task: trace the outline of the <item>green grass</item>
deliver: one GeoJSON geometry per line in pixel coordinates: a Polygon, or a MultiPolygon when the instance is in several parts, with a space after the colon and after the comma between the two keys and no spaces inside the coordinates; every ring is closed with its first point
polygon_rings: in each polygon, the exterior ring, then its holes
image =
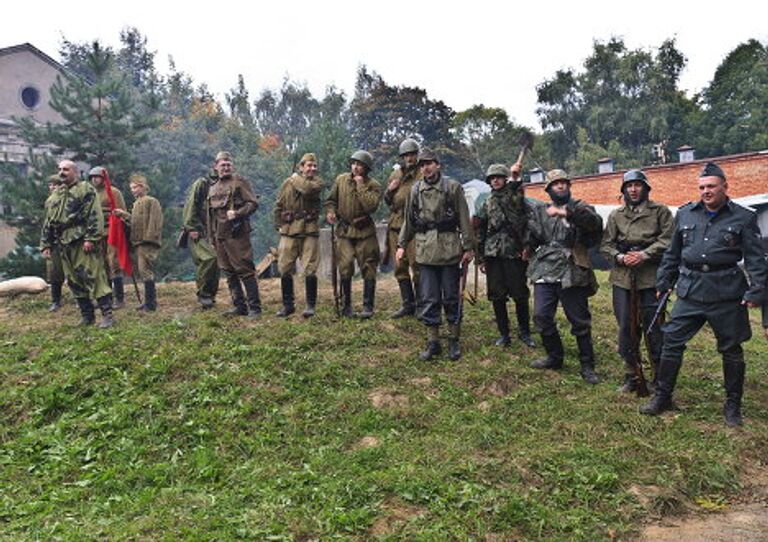
{"type": "MultiPolygon", "coordinates": [[[[462,361],[424,364],[415,359],[425,340],[425,330],[413,321],[391,321],[386,314],[397,306],[394,281],[388,277],[373,321],[336,321],[323,288],[319,315],[307,322],[297,316],[285,322],[269,315],[257,323],[225,320],[215,312],[196,312],[189,284],[160,287],[161,312],[146,318],[121,310],[113,330],[77,329],[74,306],[50,317],[44,297],[0,301],[0,538],[8,540],[215,540],[512,540],[517,539],[588,540],[632,537],[646,520],[690,509],[716,509],[738,497],[744,473],[768,461],[768,395],[766,388],[768,345],[758,334],[758,313],[753,314],[754,339],[746,345],[748,365],[744,429],[730,431],[723,426],[721,368],[711,332],[706,328],[689,347],[676,395],[681,410],[658,418],[638,416],[639,399],[615,393],[622,374],[605,276],[600,291],[591,301],[601,384],[593,388],[580,381],[573,338],[566,332],[566,368],[558,373],[529,370],[528,363],[542,353],[516,344],[506,351],[493,346],[495,331],[488,302],[466,307],[462,361]],[[363,437],[374,437],[374,445],[363,445],[363,437]]],[[[277,307],[276,283],[263,283],[270,312],[277,307]]],[[[561,331],[568,328],[559,313],[561,331]]]]}

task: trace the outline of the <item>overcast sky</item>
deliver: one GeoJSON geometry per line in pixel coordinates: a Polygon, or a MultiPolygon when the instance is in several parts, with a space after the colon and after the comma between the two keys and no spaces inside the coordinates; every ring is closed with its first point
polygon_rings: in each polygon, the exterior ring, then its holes
{"type": "Polygon", "coordinates": [[[648,0],[635,2],[585,0],[523,2],[478,0],[452,3],[429,0],[362,2],[283,0],[268,2],[195,2],[134,0],[129,2],[70,0],[66,2],[44,0],[31,4],[17,0],[3,3],[0,47],[29,42],[56,59],[62,35],[75,42],[98,40],[117,47],[121,28],[135,26],[148,38],[148,48],[157,52],[158,67],[165,72],[169,55],[179,69],[191,75],[197,83],[206,82],[219,98],[236,83],[238,74],[242,74],[253,98],[265,87],[278,88],[286,76],[306,84],[318,98],[331,83],[352,94],[357,69],[362,63],[382,75],[387,84],[425,87],[430,98],[443,100],[457,112],[478,103],[506,109],[514,121],[537,128],[535,87],[561,68],[579,67],[591,51],[593,41],[620,36],[630,48],[655,49],[666,38],[674,37],[688,61],[680,86],[691,94],[706,86],[723,57],[740,43],[752,38],[768,42],[768,2],[734,0],[716,3],[648,0]]]}

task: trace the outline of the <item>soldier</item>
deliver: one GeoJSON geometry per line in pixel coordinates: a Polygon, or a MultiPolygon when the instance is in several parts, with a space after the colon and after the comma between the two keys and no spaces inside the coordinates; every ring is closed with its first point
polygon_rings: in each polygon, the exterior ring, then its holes
{"type": "MultiPolygon", "coordinates": [[[[624,173],[621,189],[624,204],[609,215],[600,248],[601,254],[613,264],[609,278],[612,285],[613,309],[618,325],[618,340],[619,352],[624,360],[625,377],[619,391],[626,393],[636,391],[639,382],[635,372],[635,363],[639,358],[642,335],[653,319],[656,304],[655,276],[662,255],[669,245],[673,228],[673,217],[668,207],[649,200],[650,185],[643,171],[635,169],[624,173]],[[631,314],[633,296],[638,314],[631,314]],[[632,325],[637,327],[633,334],[632,325]]],[[[662,345],[662,335],[658,320],[646,338],[654,376],[657,371],[662,345]]]]}
{"type": "Polygon", "coordinates": [[[155,264],[161,246],[162,238],[163,215],[161,205],[157,199],[148,195],[149,187],[146,177],[139,174],[133,174],[129,179],[129,188],[135,199],[131,213],[117,209],[113,212],[127,221],[130,225],[131,259],[135,263],[138,277],[144,282],[145,301],[136,309],[143,312],[156,311],[157,305],[155,278],[155,264]]]}
{"type": "MultiPolygon", "coordinates": [[[[50,258],[46,259],[46,270],[47,280],[51,288],[51,304],[49,307],[49,312],[57,312],[61,307],[61,301],[63,284],[65,280],[59,245],[55,244],[51,247],[50,254],[50,258]]],[[[46,214],[53,203],[57,201],[58,195],[53,194],[61,185],[61,179],[57,173],[49,177],[48,187],[49,189],[49,196],[45,203],[46,214]]]]}
{"type": "MultiPolygon", "coordinates": [[[[89,180],[96,190],[99,200],[104,220],[104,232],[101,243],[101,250],[105,256],[106,268],[113,287],[114,301],[113,308],[118,309],[124,307],[124,289],[123,274],[117,259],[115,249],[107,243],[110,208],[110,200],[104,180],[106,170],[102,167],[98,166],[91,169],[89,173],[89,180]]],[[[124,198],[120,190],[111,185],[111,190],[115,203],[116,209],[126,210],[126,206],[124,198]]]]}
{"type": "Polygon", "coordinates": [[[210,211],[209,232],[216,251],[218,264],[227,281],[234,308],[224,314],[230,316],[245,316],[253,320],[260,318],[262,311],[250,237],[250,217],[258,207],[258,199],[247,180],[235,174],[231,153],[222,150],[216,156],[214,168],[219,180],[209,188],[208,203],[210,211]]]}
{"type": "Polygon", "coordinates": [[[705,164],[698,181],[700,201],[682,206],[677,213],[670,247],[664,254],[657,273],[656,288],[659,296],[677,286],[677,297],[668,322],[663,326],[664,340],[655,394],[649,403],[640,408],[642,414],[656,415],[673,408],[672,396],[686,343],[708,322],[717,338],[717,349],[722,354],[723,370],[726,398],[723,410],[726,426],[742,426],[741,406],[745,369],[744,354],[741,344],[751,337],[748,308],[760,306],[768,277],[768,264],[763,251],[755,213],[731,201],[727,194],[728,185],[723,170],[713,162],[705,164]],[[737,264],[743,258],[748,281],[737,264]]]}
{"type": "Polygon", "coordinates": [[[183,226],[188,235],[188,245],[196,271],[197,299],[204,311],[214,306],[220,278],[220,274],[215,251],[211,244],[208,234],[209,215],[208,198],[210,187],[218,181],[217,174],[213,170],[209,175],[197,179],[192,185],[189,190],[183,211],[183,226]]]}
{"type": "Polygon", "coordinates": [[[76,164],[68,159],[59,163],[59,175],[63,182],[62,186],[52,193],[43,224],[40,248],[44,258],[50,259],[54,250],[58,247],[61,256],[65,277],[76,300],[81,313],[80,325],[91,325],[95,322],[93,300],[95,299],[102,314],[99,328],[110,328],[114,323],[112,308],[112,293],[106,273],[104,260],[99,244],[103,234],[103,217],[95,190],[90,184],[80,180],[76,164]]]}
{"type": "Polygon", "coordinates": [[[546,357],[531,363],[532,368],[556,370],[562,368],[564,354],[562,342],[554,318],[558,303],[562,303],[565,314],[571,325],[571,333],[576,337],[581,367],[580,374],[587,383],[596,384],[600,381],[594,370],[595,362],[591,331],[591,316],[587,299],[597,291],[597,284],[586,249],[599,243],[602,232],[602,220],[593,207],[580,200],[572,198],[570,192],[571,180],[565,171],[556,169],[548,172],[545,190],[552,200],[551,204],[538,203],[531,208],[528,220],[530,243],[533,252],[529,263],[528,276],[534,284],[534,321],[547,353],[546,357]]]}
{"type": "Polygon", "coordinates": [[[443,175],[437,154],[427,149],[422,149],[418,157],[422,178],[413,185],[405,207],[405,221],[400,232],[396,259],[400,260],[405,254],[409,243],[415,239],[415,259],[420,269],[420,295],[424,308],[420,318],[428,329],[428,340],[426,348],[420,355],[420,360],[429,361],[440,354],[439,330],[443,307],[449,327],[448,354],[451,360],[458,360],[461,355],[459,342],[462,314],[460,302],[461,265],[468,265],[474,257],[474,238],[467,204],[461,184],[443,175]]]}
{"type": "Polygon", "coordinates": [[[478,259],[481,271],[487,274],[487,295],[492,304],[500,337],[495,344],[499,346],[507,346],[511,344],[507,306],[507,298],[514,299],[518,326],[518,336],[523,343],[530,347],[536,346],[530,335],[530,314],[528,302],[530,294],[527,284],[527,263],[524,257],[527,223],[525,196],[521,184],[517,180],[520,175],[520,163],[515,163],[511,169],[502,164],[493,164],[487,170],[486,181],[492,188],[491,194],[480,205],[475,222],[478,239],[478,259]]]}
{"type": "Polygon", "coordinates": [[[283,306],[276,316],[287,317],[295,312],[293,275],[296,271],[296,260],[300,258],[304,267],[306,306],[302,316],[306,318],[314,316],[317,297],[317,272],[319,260],[319,231],[318,220],[321,208],[321,193],[324,181],[317,175],[318,163],[314,153],[305,153],[299,162],[300,173],[294,173],[281,184],[274,210],[275,223],[280,235],[278,250],[278,271],[281,277],[281,286],[283,306]]]}
{"type": "Polygon", "coordinates": [[[356,260],[364,280],[363,311],[356,315],[361,318],[369,318],[373,316],[375,295],[377,266],[380,256],[375,224],[371,215],[377,210],[381,199],[381,187],[377,181],[369,177],[373,162],[371,154],[363,150],[353,152],[349,160],[351,172],[341,174],[336,178],[325,204],[327,222],[336,226],[337,259],[343,299],[342,315],[346,317],[352,316],[351,301],[351,283],[356,260]]]}
{"type": "MultiPolygon", "coordinates": [[[[404,221],[404,208],[412,186],[420,177],[420,170],[418,166],[418,159],[419,145],[414,139],[406,139],[399,145],[399,156],[403,163],[391,174],[387,188],[384,194],[384,201],[390,208],[387,237],[387,254],[392,255],[396,254],[399,234],[404,221]]],[[[394,274],[399,286],[402,303],[401,308],[393,314],[391,318],[399,318],[416,314],[417,305],[416,296],[419,280],[419,269],[415,261],[415,246],[413,240],[408,246],[402,258],[396,262],[394,274]]]]}

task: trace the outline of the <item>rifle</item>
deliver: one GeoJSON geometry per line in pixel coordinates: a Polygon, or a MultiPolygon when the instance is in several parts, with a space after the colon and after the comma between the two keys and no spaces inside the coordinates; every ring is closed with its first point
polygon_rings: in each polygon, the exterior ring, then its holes
{"type": "Polygon", "coordinates": [[[646,331],[646,334],[650,333],[658,320],[663,322],[665,313],[666,305],[671,294],[672,290],[670,289],[663,294],[660,299],[656,309],[653,317],[646,331]]]}
{"type": "Polygon", "coordinates": [[[331,256],[331,275],[335,312],[337,317],[341,316],[339,291],[337,267],[336,251],[335,224],[331,223],[331,243],[332,247],[331,256]]]}
{"type": "Polygon", "coordinates": [[[645,397],[649,395],[646,379],[643,372],[642,363],[642,357],[640,353],[640,317],[639,296],[637,288],[637,278],[634,268],[630,272],[630,301],[629,305],[630,317],[630,333],[631,349],[630,354],[634,367],[635,376],[637,384],[636,392],[638,397],[645,397]]]}

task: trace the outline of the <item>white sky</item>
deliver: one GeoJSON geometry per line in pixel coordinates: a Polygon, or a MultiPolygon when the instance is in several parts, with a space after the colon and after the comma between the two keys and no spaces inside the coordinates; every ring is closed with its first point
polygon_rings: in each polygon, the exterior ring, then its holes
{"type": "Polygon", "coordinates": [[[665,38],[676,37],[678,49],[689,59],[680,84],[690,95],[705,86],[726,54],[748,38],[768,41],[768,1],[697,2],[648,0],[631,2],[590,0],[521,2],[480,0],[459,3],[431,0],[388,0],[376,2],[344,2],[333,0],[282,0],[263,2],[150,0],[108,1],[69,0],[65,2],[45,0],[31,4],[17,0],[4,3],[0,15],[0,47],[29,42],[56,59],[62,35],[74,42],[95,40],[117,47],[121,28],[135,25],[148,40],[149,49],[157,52],[158,67],[165,72],[169,56],[198,83],[206,82],[219,98],[236,84],[238,74],[243,74],[253,100],[264,87],[278,88],[286,76],[307,84],[315,96],[320,97],[331,83],[352,95],[358,65],[364,64],[381,75],[388,84],[424,87],[432,99],[441,99],[458,112],[475,104],[504,108],[516,122],[537,127],[535,86],[562,68],[579,68],[591,51],[593,40],[605,41],[612,36],[623,37],[628,48],[656,48],[665,38]]]}

